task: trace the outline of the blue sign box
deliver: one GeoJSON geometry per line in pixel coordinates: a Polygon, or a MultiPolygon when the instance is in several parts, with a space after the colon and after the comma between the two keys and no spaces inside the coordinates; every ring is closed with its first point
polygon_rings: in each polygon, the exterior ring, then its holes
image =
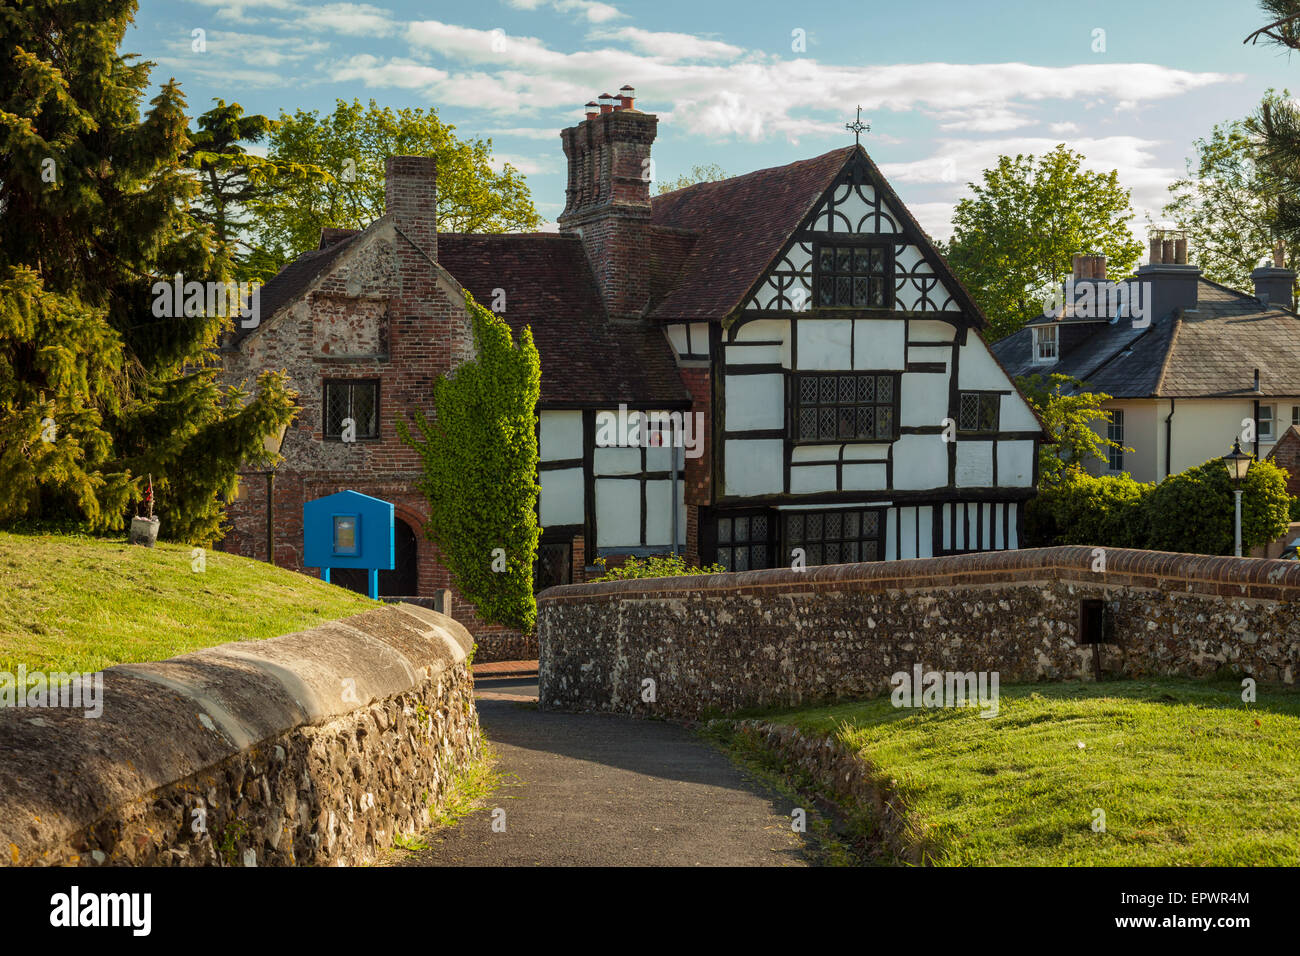
{"type": "Polygon", "coordinates": [[[331,568],[369,569],[369,594],[372,599],[378,599],[378,570],[392,570],[395,566],[395,515],[393,503],[349,490],[307,502],[303,505],[304,567],[320,567],[322,579],[329,582],[331,568]]]}

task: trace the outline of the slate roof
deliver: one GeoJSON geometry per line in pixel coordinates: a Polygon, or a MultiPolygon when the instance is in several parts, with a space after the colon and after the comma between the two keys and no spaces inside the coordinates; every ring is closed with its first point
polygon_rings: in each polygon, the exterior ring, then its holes
{"type": "MultiPolygon", "coordinates": [[[[757,171],[716,182],[699,183],[652,198],[652,222],[655,226],[687,231],[698,236],[682,258],[678,281],[660,297],[649,315],[660,321],[719,321],[733,311],[845,165],[858,147],[849,145],[815,158],[757,171]]],[[[674,239],[674,254],[681,255],[680,240],[674,239]]],[[[666,241],[660,236],[654,237],[655,246],[666,241]]]]}
{"type": "Polygon", "coordinates": [[[610,323],[579,237],[553,234],[438,234],[438,262],[485,306],[492,303],[492,289],[501,288],[508,292],[503,317],[515,332],[529,325],[543,362],[541,404],[550,407],[585,407],[621,403],[666,407],[689,406],[691,399],[678,374],[674,356],[661,328],[644,323],[610,323]]]}
{"type": "Polygon", "coordinates": [[[1198,279],[1196,310],[1179,311],[1154,319],[1147,329],[1134,329],[1128,321],[1097,325],[1097,331],[1049,366],[1031,362],[1031,331],[1027,327],[992,345],[995,353],[1012,376],[1061,373],[1085,380],[1090,388],[1120,398],[1173,398],[1253,396],[1253,369],[1261,370],[1260,396],[1300,396],[1300,317],[1290,310],[1263,307],[1255,297],[1204,279],[1198,279]]]}

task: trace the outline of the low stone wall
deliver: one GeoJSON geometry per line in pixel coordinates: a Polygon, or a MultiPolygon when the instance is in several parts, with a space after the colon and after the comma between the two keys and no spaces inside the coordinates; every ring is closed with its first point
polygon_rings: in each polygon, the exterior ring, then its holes
{"type": "Polygon", "coordinates": [[[868,697],[889,691],[891,674],[921,665],[926,671],[998,671],[1002,682],[1089,678],[1093,675],[1094,648],[1081,641],[1081,601],[1101,601],[1107,625],[1101,661],[1106,675],[1209,675],[1226,668],[1263,680],[1293,683],[1300,667],[1300,563],[1083,547],[1061,547],[916,560],[581,584],[549,589],[538,596],[540,706],[549,709],[591,710],[693,718],[712,712],[868,697]]]}
{"type": "Polygon", "coordinates": [[[91,718],[74,709],[0,707],[0,863],[20,865],[287,865],[352,864],[370,861],[398,835],[424,829],[445,798],[449,780],[458,767],[482,755],[468,656],[473,641],[456,621],[426,609],[398,604],[266,641],[232,643],[156,663],[114,666],[103,672],[102,715],[91,718]]]}

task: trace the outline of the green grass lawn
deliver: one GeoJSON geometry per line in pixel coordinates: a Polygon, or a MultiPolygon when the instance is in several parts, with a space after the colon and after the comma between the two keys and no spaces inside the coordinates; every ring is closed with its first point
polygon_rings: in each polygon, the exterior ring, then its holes
{"type": "Polygon", "coordinates": [[[859,752],[881,784],[892,787],[911,817],[904,842],[921,849],[927,864],[950,865],[1300,865],[1300,692],[1260,690],[1257,703],[1242,703],[1240,683],[1163,680],[1152,682],[1036,684],[1001,688],[999,715],[985,720],[975,709],[895,709],[887,696],[872,701],[766,715],[765,719],[836,737],[859,752]],[[1093,831],[1094,810],[1105,810],[1105,832],[1093,831]]]}
{"type": "Polygon", "coordinates": [[[14,672],[20,663],[30,671],[95,671],[117,663],[159,660],[230,641],[262,639],[354,614],[376,605],[366,598],[307,576],[209,549],[205,551],[206,570],[198,574],[191,569],[191,547],[160,543],[151,549],[118,541],[64,535],[19,535],[0,532],[0,671],[14,672]]]}

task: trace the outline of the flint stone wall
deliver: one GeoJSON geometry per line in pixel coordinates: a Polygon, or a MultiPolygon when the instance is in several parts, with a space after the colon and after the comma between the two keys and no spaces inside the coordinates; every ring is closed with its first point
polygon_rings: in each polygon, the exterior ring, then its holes
{"type": "Polygon", "coordinates": [[[232,643],[160,662],[115,666],[103,672],[103,714],[95,720],[71,710],[0,707],[0,862],[7,865],[314,865],[368,863],[398,835],[425,828],[446,797],[448,781],[458,767],[482,755],[468,659],[473,639],[457,621],[423,608],[397,604],[266,641],[232,643]]]}
{"type": "Polygon", "coordinates": [[[920,663],[926,671],[998,671],[1002,682],[1093,678],[1093,648],[1080,642],[1080,600],[1102,599],[1113,630],[1101,647],[1104,676],[1209,676],[1225,668],[1261,680],[1292,684],[1300,668],[1300,563],[1115,549],[1060,547],[915,560],[580,584],[548,589],[538,597],[540,707],[693,718],[711,713],[875,696],[890,690],[890,676],[920,663]]]}

